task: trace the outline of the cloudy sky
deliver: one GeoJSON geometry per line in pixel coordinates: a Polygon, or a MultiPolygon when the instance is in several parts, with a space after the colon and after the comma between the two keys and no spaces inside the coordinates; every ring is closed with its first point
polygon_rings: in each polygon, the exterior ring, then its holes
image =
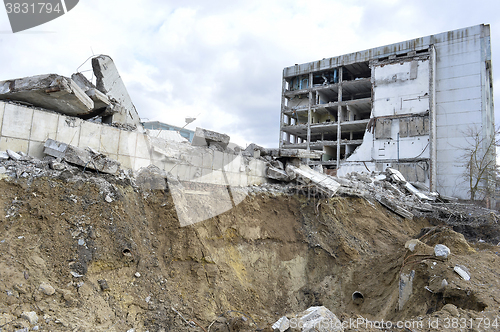
{"type": "MultiPolygon", "coordinates": [[[[132,1],[124,0],[81,0],[76,7],[65,15],[43,25],[13,35],[5,10],[0,7],[0,80],[50,73],[69,76],[93,54],[107,54],[113,58],[142,119],[161,121],[183,127],[185,116],[198,117],[188,128],[194,130],[197,126],[229,134],[232,141],[244,146],[252,142],[268,147],[278,147],[281,92],[281,75],[284,67],[348,53],[483,23],[491,25],[495,99],[499,101],[500,65],[500,2],[496,0],[485,1],[409,0],[245,0],[187,0],[183,1],[155,0],[132,1]]],[[[91,69],[90,62],[86,62],[79,71],[91,69]]]]}

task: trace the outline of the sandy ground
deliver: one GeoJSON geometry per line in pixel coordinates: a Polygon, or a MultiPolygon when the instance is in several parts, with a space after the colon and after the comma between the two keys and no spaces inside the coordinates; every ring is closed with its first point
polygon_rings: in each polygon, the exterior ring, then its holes
{"type": "Polygon", "coordinates": [[[0,331],[16,331],[24,328],[54,331],[242,331],[271,330],[269,326],[282,316],[300,312],[314,305],[323,305],[336,314],[345,325],[345,331],[389,331],[500,331],[500,262],[496,218],[474,215],[475,224],[464,216],[452,220],[447,214],[405,220],[379,205],[360,198],[338,197],[327,199],[253,191],[236,207],[218,216],[190,226],[180,226],[169,190],[141,190],[124,179],[72,170],[47,177],[3,178],[0,182],[0,331]],[[415,271],[411,295],[400,311],[398,302],[400,275],[415,271]],[[452,252],[446,260],[436,259],[433,255],[434,244],[445,244],[452,252]],[[453,269],[458,264],[469,270],[471,280],[463,280],[453,269]],[[414,253],[405,248],[405,243],[412,239],[421,239],[414,253]],[[354,290],[363,293],[364,300],[360,305],[351,301],[354,290]],[[452,229],[463,230],[471,242],[452,229]]]}

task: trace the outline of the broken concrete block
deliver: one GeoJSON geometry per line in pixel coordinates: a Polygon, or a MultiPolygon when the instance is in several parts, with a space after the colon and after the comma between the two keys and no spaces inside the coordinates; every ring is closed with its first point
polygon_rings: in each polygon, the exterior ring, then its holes
{"type": "Polygon", "coordinates": [[[52,156],[56,158],[63,158],[65,155],[66,150],[68,146],[68,144],[60,142],[51,139],[47,139],[44,145],[44,153],[48,155],[52,156]]]}
{"type": "Polygon", "coordinates": [[[212,143],[215,143],[224,149],[226,148],[229,143],[230,138],[227,134],[222,134],[212,131],[200,128],[197,127],[191,143],[194,146],[208,146],[212,143]]]}
{"type": "Polygon", "coordinates": [[[97,152],[89,148],[85,150],[74,146],[48,139],[45,143],[44,148],[44,153],[51,156],[62,159],[69,163],[96,170],[104,173],[115,174],[118,170],[120,164],[118,161],[108,158],[104,155],[97,152]]]}
{"type": "Polygon", "coordinates": [[[412,252],[414,252],[420,248],[421,249],[425,248],[426,246],[424,243],[417,239],[411,239],[405,243],[405,248],[411,251],[412,252]]]}
{"type": "Polygon", "coordinates": [[[291,157],[302,158],[317,159],[321,159],[321,157],[323,153],[323,151],[315,151],[311,150],[309,151],[301,149],[268,149],[270,155],[274,157],[291,157]]]}
{"type": "Polygon", "coordinates": [[[71,79],[85,92],[90,89],[94,89],[96,88],[94,84],[87,79],[82,73],[74,73],[76,74],[72,74],[71,79]]]}
{"type": "Polygon", "coordinates": [[[413,269],[409,274],[401,273],[400,277],[399,286],[399,297],[398,304],[399,310],[402,310],[405,304],[411,296],[413,289],[412,290],[413,284],[413,280],[415,276],[415,272],[413,269]]]}
{"type": "Polygon", "coordinates": [[[21,155],[11,150],[7,149],[6,151],[9,157],[14,160],[19,161],[22,157],[21,155]]]}
{"type": "Polygon", "coordinates": [[[325,174],[320,173],[311,169],[305,165],[301,165],[300,167],[296,167],[291,165],[287,165],[288,170],[295,173],[298,177],[300,177],[307,182],[311,182],[315,184],[317,188],[327,193],[332,196],[337,192],[341,185],[331,177],[325,174]]]}
{"type": "Polygon", "coordinates": [[[405,188],[411,193],[416,196],[420,199],[425,200],[429,200],[429,201],[433,200],[426,195],[421,192],[417,189],[411,184],[409,182],[405,182],[404,185],[405,188]]]}
{"type": "Polygon", "coordinates": [[[0,100],[9,100],[25,102],[36,106],[73,116],[83,116],[91,113],[94,108],[94,103],[76,83],[72,79],[62,76],[54,74],[41,75],[5,81],[0,82],[0,100]]]}
{"type": "Polygon", "coordinates": [[[406,182],[406,180],[402,174],[398,170],[391,168],[387,168],[386,170],[390,177],[393,181],[398,183],[402,182],[406,182]]]}
{"type": "Polygon", "coordinates": [[[0,161],[3,160],[8,160],[10,157],[6,151],[0,151],[0,161]]]}
{"type": "Polygon", "coordinates": [[[447,258],[451,251],[450,250],[447,246],[440,244],[436,244],[434,248],[434,250],[435,256],[440,257],[447,258]]]}
{"type": "Polygon", "coordinates": [[[278,332],[283,332],[290,328],[290,323],[289,319],[285,316],[284,316],[279,319],[279,320],[275,322],[272,326],[273,331],[278,332]]]}
{"type": "Polygon", "coordinates": [[[470,275],[467,268],[462,265],[457,265],[454,267],[454,271],[462,277],[463,279],[467,281],[470,280],[470,275]]]}
{"type": "Polygon", "coordinates": [[[284,170],[277,168],[273,166],[268,166],[267,170],[266,171],[266,176],[269,178],[281,181],[289,181],[290,179],[288,175],[284,170]]]}
{"type": "Polygon", "coordinates": [[[66,168],[66,166],[62,163],[55,159],[50,161],[49,162],[49,167],[54,170],[59,171],[65,170],[66,168]]]}
{"type": "Polygon", "coordinates": [[[97,79],[96,85],[98,90],[105,94],[109,100],[115,99],[123,108],[120,112],[112,115],[112,122],[141,126],[139,116],[133,103],[114,63],[110,56],[101,55],[92,59],[92,67],[97,79]]]}
{"type": "Polygon", "coordinates": [[[108,98],[107,98],[105,94],[96,89],[90,89],[84,92],[93,100],[94,104],[94,110],[105,108],[112,105],[108,98]]]}

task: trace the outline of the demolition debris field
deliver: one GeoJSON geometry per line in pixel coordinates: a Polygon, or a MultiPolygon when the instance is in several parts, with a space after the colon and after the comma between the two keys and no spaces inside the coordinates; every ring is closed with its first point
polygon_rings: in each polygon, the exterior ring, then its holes
{"type": "MultiPolygon", "coordinates": [[[[410,331],[493,331],[500,322],[500,257],[498,217],[496,212],[463,204],[434,202],[417,205],[415,199],[389,178],[375,182],[364,176],[354,175],[342,195],[331,197],[319,196],[296,184],[269,184],[236,189],[248,196],[234,208],[213,218],[185,227],[180,226],[169,188],[150,190],[141,185],[141,175],[122,171],[115,176],[91,172],[63,163],[52,169],[49,162],[25,157],[17,161],[7,160],[0,164],[0,331],[131,331],[271,331],[271,325],[286,314],[289,318],[312,306],[326,306],[345,324],[343,331],[367,330],[381,331],[376,325],[348,325],[355,321],[415,322],[410,331]],[[402,217],[369,196],[376,192],[401,203],[407,197],[405,206],[413,215],[412,219],[402,217]],[[414,272],[412,293],[399,311],[400,275],[414,272]],[[447,259],[438,259],[432,254],[435,244],[445,244],[451,252],[447,259]],[[463,266],[471,277],[467,281],[453,270],[456,265],[463,266]],[[353,302],[352,294],[359,291],[365,300],[358,304],[353,302]],[[413,238],[413,251],[405,247],[413,238]]],[[[389,331],[409,331],[394,325],[389,331]]]]}

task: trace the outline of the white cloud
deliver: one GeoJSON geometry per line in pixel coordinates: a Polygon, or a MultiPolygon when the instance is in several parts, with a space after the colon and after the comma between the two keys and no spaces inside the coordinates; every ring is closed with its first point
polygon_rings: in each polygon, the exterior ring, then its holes
{"type": "MultiPolygon", "coordinates": [[[[298,63],[302,63],[482,23],[491,23],[493,58],[493,67],[497,65],[497,38],[500,34],[500,18],[497,14],[499,7],[496,1],[482,1],[481,6],[469,1],[408,1],[388,0],[366,1],[307,0],[245,1],[216,0],[209,2],[200,0],[184,1],[110,1],[84,0],[65,15],[44,25],[16,34],[9,33],[10,28],[5,12],[0,9],[0,80],[46,73],[56,73],[69,76],[92,54],[108,54],[113,58],[127,86],[141,117],[184,126],[184,117],[199,115],[197,120],[187,127],[193,129],[197,126],[226,133],[237,143],[242,145],[253,142],[270,147],[277,147],[281,93],[282,68],[298,63]]],[[[91,69],[89,61],[80,70],[91,69]]]]}

